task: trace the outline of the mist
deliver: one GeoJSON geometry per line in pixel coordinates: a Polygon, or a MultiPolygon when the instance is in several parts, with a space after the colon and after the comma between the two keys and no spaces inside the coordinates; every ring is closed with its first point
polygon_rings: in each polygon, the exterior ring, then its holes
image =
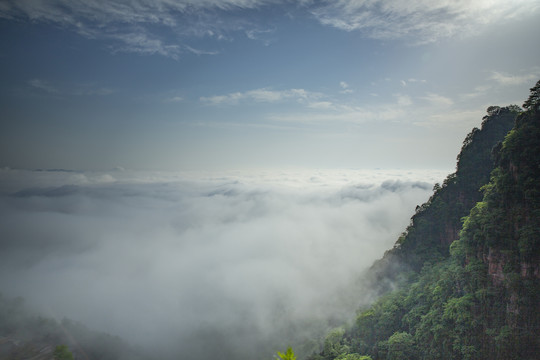
{"type": "Polygon", "coordinates": [[[363,271],[392,246],[407,224],[416,207],[431,196],[433,184],[446,176],[445,171],[387,171],[331,170],[250,171],[219,173],[167,173],[133,172],[120,169],[103,173],[1,169],[0,174],[0,291],[11,296],[22,296],[44,315],[60,319],[65,317],[81,322],[94,329],[120,336],[164,358],[203,359],[214,357],[229,359],[270,358],[275,351],[293,344],[306,353],[317,349],[316,341],[329,328],[351,318],[358,306],[371,300],[369,291],[358,281],[363,271]]]}

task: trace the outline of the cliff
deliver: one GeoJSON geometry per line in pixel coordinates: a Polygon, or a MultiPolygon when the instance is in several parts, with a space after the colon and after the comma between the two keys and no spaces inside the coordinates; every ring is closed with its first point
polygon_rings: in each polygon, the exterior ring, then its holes
{"type": "Polygon", "coordinates": [[[486,134],[499,117],[515,113],[515,107],[507,108],[490,107],[481,130],[474,129],[466,139],[458,160],[457,172],[449,176],[443,185],[435,187],[434,194],[427,203],[418,208],[408,228],[395,245],[372,270],[380,279],[399,279],[400,275],[389,272],[407,269],[407,275],[395,291],[389,292],[369,307],[360,310],[353,324],[341,333],[334,331],[327,336],[322,353],[311,356],[313,360],[404,359],[455,359],[535,360],[540,352],[540,188],[540,80],[523,106],[527,109],[516,116],[514,127],[500,144],[486,134]],[[461,229],[459,217],[463,211],[467,212],[461,229]],[[493,149],[493,161],[486,162],[486,155],[493,149]],[[489,181],[485,176],[488,169],[492,169],[489,181]],[[404,263],[404,267],[394,266],[397,261],[404,263]]]}
{"type": "Polygon", "coordinates": [[[449,257],[449,245],[457,239],[462,225],[461,219],[466,216],[477,202],[483,198],[480,188],[489,181],[490,174],[496,165],[492,153],[493,148],[503,141],[506,134],[512,129],[519,107],[512,105],[507,107],[499,107],[493,106],[488,108],[488,113],[482,120],[481,128],[474,128],[466,137],[457,159],[456,172],[448,175],[442,185],[436,184],[434,188],[434,193],[427,202],[416,208],[416,213],[411,219],[410,224],[397,241],[393,249],[386,252],[383,258],[375,263],[367,275],[372,287],[378,287],[381,294],[390,291],[391,287],[382,284],[394,284],[405,272],[410,271],[416,272],[420,271],[426,262],[433,262],[449,257]]]}

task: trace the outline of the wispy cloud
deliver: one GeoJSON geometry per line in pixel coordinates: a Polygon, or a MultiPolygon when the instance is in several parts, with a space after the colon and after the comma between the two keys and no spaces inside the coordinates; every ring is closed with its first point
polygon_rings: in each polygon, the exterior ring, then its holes
{"type": "Polygon", "coordinates": [[[211,51],[194,48],[190,46],[186,45],[184,45],[184,49],[185,48],[190,52],[196,55],[215,55],[219,54],[219,51],[211,51]]]}
{"type": "Polygon", "coordinates": [[[432,42],[438,39],[458,35],[471,35],[481,26],[539,10],[538,1],[526,0],[510,2],[501,0],[490,1],[486,0],[470,1],[441,1],[419,0],[408,1],[394,0],[342,0],[335,2],[327,3],[311,10],[313,14],[322,24],[335,27],[347,31],[359,31],[372,38],[383,39],[412,38],[414,42],[423,43],[432,42]]]}
{"type": "Polygon", "coordinates": [[[539,75],[539,72],[522,75],[513,75],[505,73],[497,72],[494,71],[491,76],[490,79],[504,86],[509,86],[526,84],[531,83],[537,79],[539,75]]]}
{"type": "MultiPolygon", "coordinates": [[[[223,33],[230,29],[242,30],[246,26],[240,26],[234,21],[216,20],[216,14],[253,9],[282,1],[262,0],[181,0],[177,1],[161,0],[142,0],[110,1],[90,0],[82,2],[66,0],[40,1],[21,0],[2,2],[0,8],[0,17],[26,19],[36,22],[40,21],[54,23],[92,39],[102,39],[121,44],[110,45],[113,51],[130,52],[148,55],[156,54],[176,59],[185,51],[199,55],[213,55],[218,52],[192,48],[184,44],[185,37],[206,36],[218,39],[227,38],[223,33]]],[[[252,36],[257,36],[253,31],[252,36]]]]}
{"type": "Polygon", "coordinates": [[[417,43],[432,42],[445,37],[473,34],[481,26],[516,17],[523,14],[536,12],[540,7],[537,0],[523,0],[510,2],[501,0],[449,1],[414,0],[405,2],[400,0],[347,0],[318,2],[307,0],[294,3],[289,0],[142,0],[110,1],[92,0],[84,1],[56,0],[50,1],[8,0],[0,3],[0,18],[14,18],[36,22],[54,23],[88,38],[121,42],[110,47],[115,51],[133,52],[148,55],[154,54],[177,59],[185,52],[201,55],[215,55],[217,51],[194,49],[186,45],[192,37],[208,37],[217,40],[231,39],[231,34],[238,32],[250,39],[261,41],[267,46],[275,41],[273,24],[262,24],[245,16],[247,11],[257,11],[270,6],[277,8],[285,15],[291,12],[314,17],[322,24],[347,31],[358,31],[371,38],[382,39],[410,38],[417,43]]]}
{"type": "Polygon", "coordinates": [[[28,81],[29,85],[34,88],[52,95],[67,96],[65,95],[88,96],[96,95],[99,96],[103,96],[112,94],[116,92],[116,90],[93,83],[75,84],[71,84],[69,87],[64,84],[54,84],[49,81],[42,79],[33,79],[28,81]]]}
{"type": "Polygon", "coordinates": [[[233,104],[237,104],[241,101],[249,100],[257,102],[268,103],[289,100],[301,102],[308,104],[324,96],[319,93],[310,92],[303,89],[292,89],[276,91],[264,88],[243,92],[237,92],[224,95],[219,95],[208,97],[201,97],[200,100],[204,103],[215,105],[221,105],[225,104],[229,105],[233,104]]]}
{"type": "Polygon", "coordinates": [[[454,104],[453,100],[447,97],[437,94],[431,93],[429,93],[425,96],[419,98],[427,101],[433,105],[440,107],[446,107],[454,104]]]}
{"type": "Polygon", "coordinates": [[[120,42],[120,45],[112,48],[113,52],[128,52],[137,53],[145,55],[152,55],[156,54],[176,59],[178,59],[181,52],[181,47],[176,44],[167,44],[162,40],[147,33],[145,29],[141,29],[136,32],[132,32],[128,33],[107,35],[105,36],[120,42]]]}
{"type": "Polygon", "coordinates": [[[262,42],[265,46],[268,46],[275,42],[276,40],[274,36],[276,29],[267,29],[263,30],[255,29],[249,29],[245,31],[246,36],[248,39],[262,42]]]}
{"type": "Polygon", "coordinates": [[[44,91],[48,93],[54,94],[59,92],[58,89],[57,89],[48,82],[44,80],[40,79],[33,79],[28,81],[28,84],[34,88],[44,91]]]}
{"type": "Polygon", "coordinates": [[[342,89],[341,93],[346,94],[352,93],[355,92],[351,89],[350,88],[349,84],[344,81],[341,81],[340,84],[340,86],[342,89]]]}

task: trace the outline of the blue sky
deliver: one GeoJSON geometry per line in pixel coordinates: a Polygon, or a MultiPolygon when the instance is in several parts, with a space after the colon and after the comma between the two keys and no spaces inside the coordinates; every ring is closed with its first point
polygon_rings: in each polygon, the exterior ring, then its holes
{"type": "Polygon", "coordinates": [[[0,167],[102,170],[114,168],[175,170],[277,167],[358,168],[429,168],[452,169],[464,136],[480,122],[488,105],[521,104],[528,95],[528,90],[540,77],[540,49],[537,45],[539,1],[443,1],[351,0],[331,1],[241,0],[148,0],[102,1],[98,0],[4,1],[0,1],[0,167]]]}

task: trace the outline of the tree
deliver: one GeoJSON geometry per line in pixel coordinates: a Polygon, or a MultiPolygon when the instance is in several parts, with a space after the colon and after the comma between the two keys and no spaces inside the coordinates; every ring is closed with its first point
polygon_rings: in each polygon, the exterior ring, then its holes
{"type": "Polygon", "coordinates": [[[371,360],[373,359],[369,356],[365,355],[360,355],[356,353],[352,353],[354,354],[344,354],[336,358],[335,360],[371,360]]]}
{"type": "Polygon", "coordinates": [[[396,332],[388,339],[387,344],[387,360],[393,360],[410,359],[415,358],[415,349],[413,337],[409,333],[403,332],[396,332]]]}
{"type": "Polygon", "coordinates": [[[285,360],[296,360],[296,357],[291,347],[290,346],[286,349],[288,350],[284,353],[282,353],[278,351],[277,353],[280,359],[285,360]]]}
{"type": "Polygon", "coordinates": [[[489,116],[498,115],[499,111],[500,113],[501,107],[499,106],[489,106],[486,110],[489,116]]]}
{"type": "Polygon", "coordinates": [[[72,360],[74,359],[73,355],[69,350],[68,346],[66,345],[57,345],[55,349],[53,356],[55,360],[72,360]]]}
{"type": "Polygon", "coordinates": [[[528,110],[535,110],[536,105],[540,105],[540,80],[539,80],[534,87],[530,89],[531,94],[530,95],[528,99],[524,102],[523,107],[524,108],[528,110]]]}

